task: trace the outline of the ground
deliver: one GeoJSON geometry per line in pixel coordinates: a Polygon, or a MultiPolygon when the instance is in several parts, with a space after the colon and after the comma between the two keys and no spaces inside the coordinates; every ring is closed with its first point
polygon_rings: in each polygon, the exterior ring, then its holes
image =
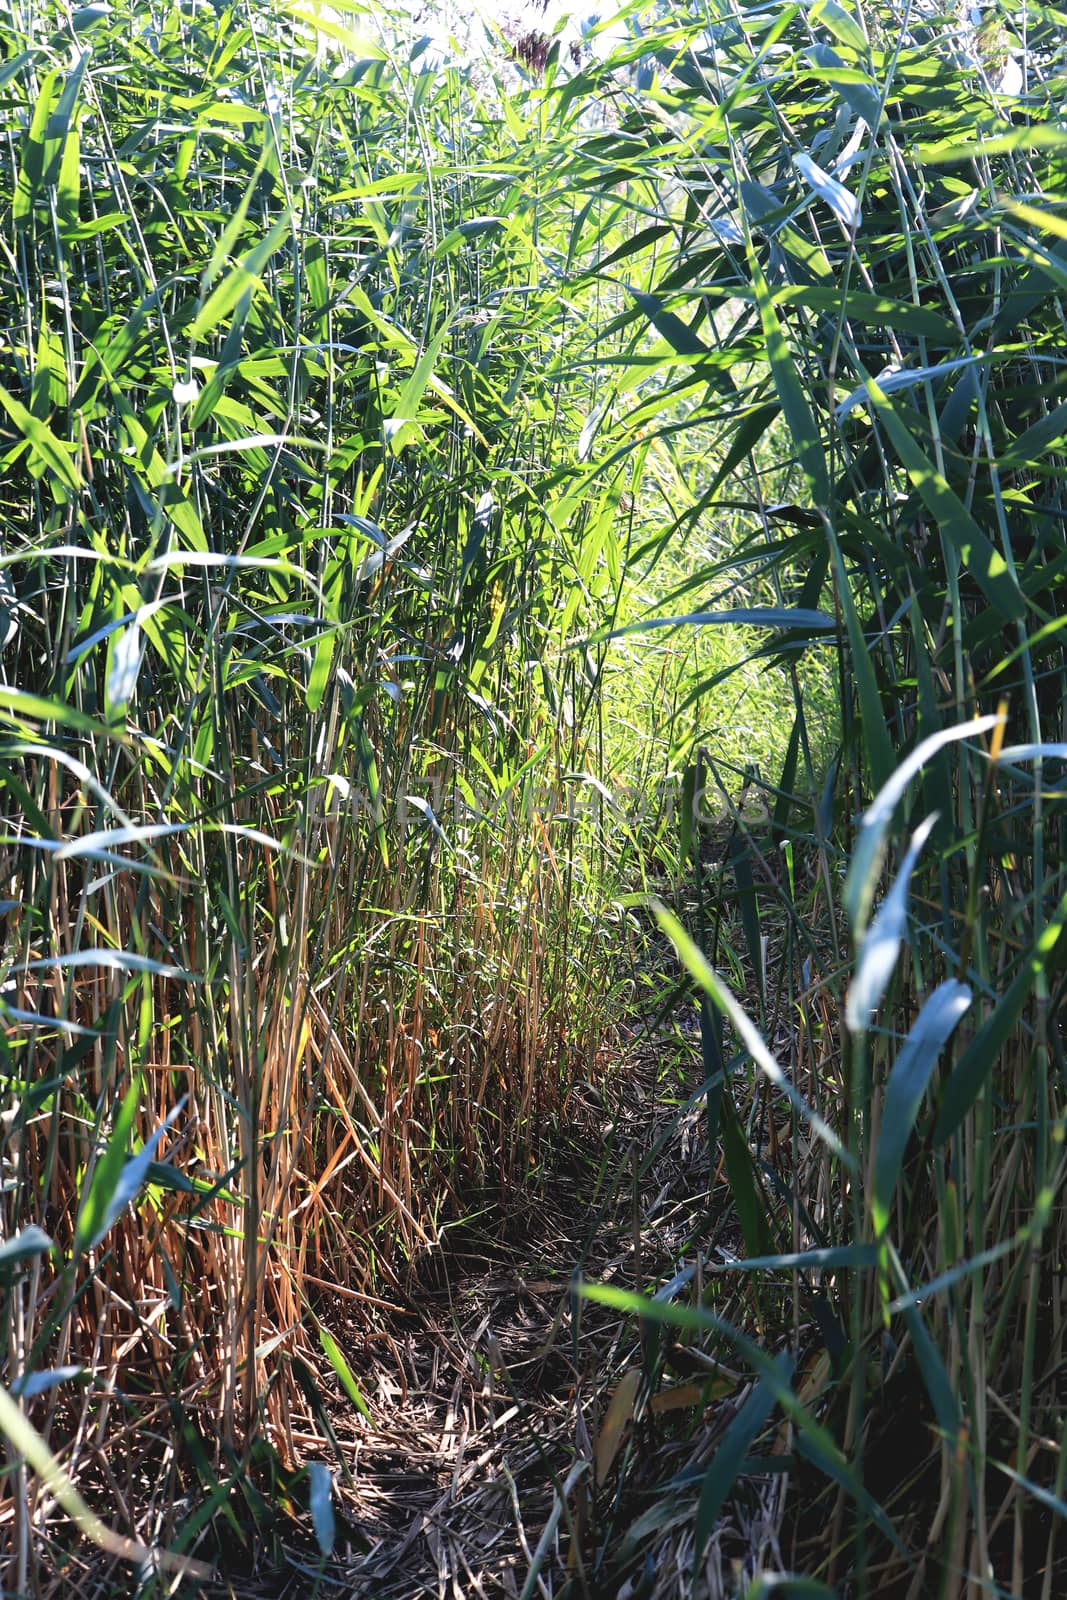
{"type": "MultiPolygon", "coordinates": [[[[670,1043],[654,1037],[633,1045],[625,1069],[615,1074],[615,1104],[586,1103],[568,1158],[526,1192],[495,1203],[449,1237],[443,1250],[421,1265],[407,1312],[370,1341],[336,1304],[332,1331],[356,1365],[372,1372],[370,1423],[339,1406],[332,1421],[351,1468],[352,1483],[338,1488],[344,1512],[337,1557],[321,1579],[320,1594],[373,1600],[507,1596],[619,1596],[688,1594],[693,1510],[703,1468],[745,1388],[742,1376],[704,1354],[577,1296],[578,1277],[631,1289],[670,1281],[688,1259],[687,1296],[696,1257],[724,1237],[712,1221],[726,1191],[713,1182],[703,1130],[703,1099],[687,1099],[700,1077],[695,1047],[686,1073],[676,1028],[670,1043]],[[682,1488],[665,1495],[667,1479],[682,1488]]],[[[781,1481],[770,1478],[723,1519],[708,1556],[728,1593],[732,1565],[774,1539],[781,1481]]],[[[316,1563],[292,1553],[299,1566],[276,1592],[303,1595],[316,1563]]]]}

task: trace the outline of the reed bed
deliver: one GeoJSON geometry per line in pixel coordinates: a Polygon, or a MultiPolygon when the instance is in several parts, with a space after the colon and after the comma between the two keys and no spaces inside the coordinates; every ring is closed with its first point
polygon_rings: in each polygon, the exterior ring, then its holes
{"type": "Polygon", "coordinates": [[[0,668],[4,977],[0,1204],[6,1588],[24,1595],[83,1580],[85,1549],[104,1549],[119,1593],[198,1585],[213,1562],[260,1558],[281,1516],[310,1522],[323,1563],[336,1542],[331,1473],[350,1474],[323,1395],[334,1384],[373,1426],[354,1366],[330,1331],[331,1290],[343,1290],[373,1335],[407,1292],[409,1268],[478,1197],[550,1172],[560,1125],[604,1068],[604,1035],[659,979],[639,930],[652,910],[697,1013],[708,1187],[675,1262],[641,1255],[637,1174],[631,1279],[580,1291],[638,1322],[623,1400],[600,1424],[699,1436],[698,1470],[637,1484],[634,1450],[600,1447],[610,1515],[570,1517],[573,1592],[1041,1595],[1061,1592],[1063,1295],[1064,646],[1062,9],[990,7],[981,27],[929,7],[720,4],[624,13],[573,51],[537,35],[440,60],[399,16],[295,4],[11,8],[2,23],[7,131],[0,166],[0,668]],[[676,1408],[652,1404],[680,1344],[717,1373],[676,1408]],[[742,735],[723,695],[747,681],[776,727],[742,735]],[[756,1500],[760,1540],[722,1539],[756,1500]]]}

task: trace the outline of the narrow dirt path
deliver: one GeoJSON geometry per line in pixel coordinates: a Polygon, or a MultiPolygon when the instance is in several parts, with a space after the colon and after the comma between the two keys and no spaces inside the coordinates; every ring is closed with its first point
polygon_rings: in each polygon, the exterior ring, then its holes
{"type": "MultiPolygon", "coordinates": [[[[696,1107],[678,1117],[678,1100],[658,1098],[655,1044],[646,1044],[616,1078],[624,1100],[609,1113],[589,1116],[581,1147],[546,1179],[539,1194],[523,1194],[454,1232],[448,1249],[427,1264],[413,1299],[416,1313],[375,1340],[369,1424],[339,1413],[334,1424],[350,1455],[355,1492],[340,1490],[342,1505],[371,1548],[332,1568],[321,1593],[380,1600],[606,1593],[590,1563],[613,1515],[613,1485],[630,1430],[603,1428],[609,1394],[626,1371],[635,1396],[643,1359],[633,1321],[575,1296],[574,1274],[632,1289],[658,1270],[670,1276],[691,1232],[694,1203],[708,1187],[707,1151],[701,1147],[702,1115],[696,1107]]],[[[359,1367],[364,1334],[338,1317],[331,1331],[359,1367]]]]}

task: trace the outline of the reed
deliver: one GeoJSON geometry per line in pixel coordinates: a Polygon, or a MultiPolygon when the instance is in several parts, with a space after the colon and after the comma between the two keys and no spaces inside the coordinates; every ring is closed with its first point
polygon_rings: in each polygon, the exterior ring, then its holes
{"type": "Polygon", "coordinates": [[[717,1451],[630,1524],[621,1491],[582,1570],[616,1586],[668,1567],[677,1593],[723,1592],[723,1510],[773,1472],[780,1571],[746,1553],[750,1593],[1056,1594],[1061,1586],[1063,1141],[1064,712],[1062,8],[1007,9],[983,27],[892,5],[627,9],[599,48],[514,50],[495,32],[468,60],[430,58],[403,16],[292,4],[133,7],[15,7],[2,22],[8,134],[0,161],[0,773],[4,915],[0,1107],[5,1586],[23,1595],[72,1579],[84,1555],[54,1508],[151,1588],[196,1575],[227,1543],[257,1549],[295,1503],[328,1549],[329,1383],[366,1405],[322,1308],[339,1285],[372,1331],[404,1294],[409,1264],[476,1198],[548,1172],[573,1083],[601,1072],[604,1036],[650,981],[633,905],[649,888],[699,1004],[712,1226],[738,1246],[725,1266],[698,1231],[690,1303],[590,1284],[588,1294],[640,1315],[646,1396],[660,1379],[654,1321],[747,1373],[717,1451]]]}

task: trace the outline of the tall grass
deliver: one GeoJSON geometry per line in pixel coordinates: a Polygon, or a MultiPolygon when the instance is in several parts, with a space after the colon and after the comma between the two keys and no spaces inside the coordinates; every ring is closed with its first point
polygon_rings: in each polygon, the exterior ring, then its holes
{"type": "Polygon", "coordinates": [[[25,1593],[68,1558],[49,1525],[55,1497],[107,1544],[72,1495],[77,1482],[129,1538],[190,1553],[216,1524],[248,1547],[270,1527],[272,1477],[302,1463],[322,1421],[310,1360],[359,1388],[317,1319],[336,1285],[370,1324],[402,1295],[407,1262],[479,1193],[524,1176],[599,1046],[617,983],[600,921],[616,868],[599,825],[597,687],[605,649],[564,650],[609,614],[622,581],[617,519],[627,468],[576,502],[541,479],[575,444],[589,389],[553,372],[566,340],[587,338],[587,313],[561,296],[560,217],[539,237],[555,154],[538,104],[481,91],[467,74],[396,54],[406,31],[308,7],[118,7],[9,12],[2,72],[9,130],[2,170],[3,441],[4,1161],[2,1212],[8,1465],[4,1488],[11,1591],[25,1593]],[[64,1477],[33,1475],[48,1440],[64,1477]]]}
{"type": "MultiPolygon", "coordinates": [[[[766,1469],[784,1446],[795,1471],[785,1528],[799,1571],[849,1592],[1056,1594],[1062,1586],[1062,1311],[1057,1283],[1063,1245],[1062,792],[1065,687],[1060,369],[1063,216],[1062,13],[992,14],[983,29],[908,8],[773,7],[717,5],[680,47],[670,27],[641,44],[642,77],[617,95],[618,126],[594,139],[596,158],[628,180],[640,249],[626,259],[633,340],[655,337],[658,380],[605,444],[684,427],[719,428],[722,446],[707,487],[674,528],[740,503],[764,531],[702,575],[720,594],[689,620],[717,624],[739,568],[769,588],[779,630],[762,657],[790,666],[800,651],[831,650],[839,673],[840,757],[809,775],[813,706],[798,679],[788,754],[770,794],[769,850],[742,822],[731,855],[751,1010],[781,1046],[778,1061],[678,922],[660,914],[709,1004],[704,1013],[709,1123],[724,1142],[729,1188],[757,1288],[743,1298],[717,1277],[696,1308],[654,1306],[655,1316],[739,1345],[755,1368],[759,1391],[691,1493],[696,1529],[687,1553],[693,1592],[717,1591],[707,1510],[726,1494],[777,1402],[787,1417],[786,1435],[766,1434],[766,1469]],[[789,484],[771,501],[756,450],[784,426],[773,460],[789,484]],[[1021,94],[1001,92],[1012,51],[1022,76],[1021,94]],[[732,1048],[712,1021],[716,1007],[731,1025],[732,1048]],[[795,1388],[787,1371],[807,1351],[795,1388]],[[722,1321],[747,1303],[741,1327],[722,1321]]],[[[694,766],[687,792],[699,803],[706,763],[694,766]]]]}
{"type": "MultiPolygon", "coordinates": [[[[8,1588],[29,1593],[74,1559],[56,1503],[113,1556],[203,1560],[269,1533],[276,1500],[302,1496],[324,1547],[322,1371],[364,1403],[322,1308],[338,1287],[370,1325],[403,1297],[406,1263],[479,1193],[534,1169],[621,996],[617,898],[656,861],[681,902],[660,914],[700,992],[711,1186],[721,1147],[739,1251],[686,1305],[589,1289],[742,1355],[755,1383],[702,1477],[680,1484],[678,1593],[714,1589],[718,1513],[746,1476],[785,1471],[780,1547],[813,1591],[1056,1594],[1062,1492],[1062,992],[1064,679],[1062,632],[1063,16],[1047,6],[972,33],[956,19],[881,7],[720,5],[644,18],[605,60],[540,48],[495,70],[430,62],[399,21],[303,5],[11,10],[3,25],[8,138],[0,167],[4,881],[2,1277],[8,1588]],[[744,732],[716,694],[745,677],[782,726],[744,732]],[[701,831],[712,805],[734,811],[716,909],[701,831]],[[741,1004],[708,963],[725,912],[741,1004]],[[1010,51],[1026,61],[1021,96],[999,91],[1010,51]],[[677,847],[660,812],[673,784],[682,803],[677,847]]],[[[661,1523],[621,1541],[622,1501],[591,1569],[616,1587],[638,1576],[661,1523]]]]}

